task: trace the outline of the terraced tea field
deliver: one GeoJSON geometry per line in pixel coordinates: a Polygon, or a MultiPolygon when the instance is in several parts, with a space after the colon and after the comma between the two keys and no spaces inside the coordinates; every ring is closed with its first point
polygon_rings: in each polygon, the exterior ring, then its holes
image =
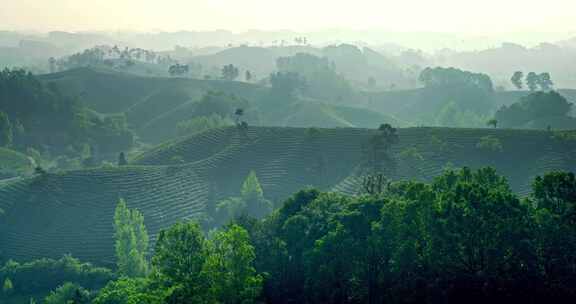
{"type": "MultiPolygon", "coordinates": [[[[131,208],[137,208],[144,213],[147,226],[153,242],[159,230],[181,219],[198,218],[211,214],[217,200],[238,194],[242,182],[250,170],[255,170],[262,184],[266,197],[279,203],[292,193],[306,186],[315,186],[323,189],[353,193],[357,191],[364,169],[366,146],[371,137],[378,133],[374,130],[345,128],[337,129],[319,129],[251,127],[245,131],[233,127],[210,131],[162,145],[134,159],[129,167],[85,170],[44,175],[0,184],[0,208],[6,212],[0,219],[0,254],[4,257],[23,260],[39,257],[58,257],[68,252],[84,260],[104,264],[113,263],[112,218],[117,199],[123,196],[131,208]]],[[[551,133],[543,131],[477,129],[410,128],[399,130],[400,142],[391,149],[395,165],[386,164],[386,173],[394,179],[414,178],[420,180],[429,180],[448,167],[492,165],[508,178],[514,190],[521,194],[528,194],[531,181],[538,174],[557,169],[576,171],[576,143],[559,141],[551,138],[551,133]],[[482,138],[497,139],[498,147],[490,149],[477,146],[482,138]]]]}

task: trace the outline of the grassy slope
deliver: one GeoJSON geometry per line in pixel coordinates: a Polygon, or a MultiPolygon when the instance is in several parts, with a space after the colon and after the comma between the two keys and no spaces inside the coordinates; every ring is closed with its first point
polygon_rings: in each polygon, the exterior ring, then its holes
{"type": "Polygon", "coordinates": [[[204,80],[181,78],[147,77],[124,73],[111,70],[88,68],[80,68],[53,74],[42,75],[41,79],[47,82],[54,82],[70,93],[80,95],[89,107],[101,113],[110,113],[125,112],[129,116],[135,116],[135,123],[139,119],[140,114],[152,112],[158,114],[168,111],[178,105],[199,97],[208,90],[221,90],[248,99],[253,98],[259,87],[247,83],[212,80],[204,80]]]}
{"type": "MultiPolygon", "coordinates": [[[[111,263],[113,254],[112,219],[117,198],[126,198],[130,207],[137,208],[144,213],[147,225],[153,240],[159,230],[183,218],[197,218],[209,213],[219,199],[238,194],[242,181],[251,169],[256,171],[268,198],[279,201],[307,185],[347,192],[355,192],[359,186],[364,145],[376,131],[363,129],[250,128],[244,132],[234,127],[210,131],[157,147],[133,160],[132,166],[109,169],[83,170],[30,178],[0,185],[0,208],[7,212],[0,220],[0,243],[6,257],[21,259],[46,256],[58,257],[67,252],[84,260],[101,263],[111,263]]],[[[552,140],[549,133],[537,131],[470,129],[410,128],[400,130],[400,144],[393,148],[399,169],[387,172],[396,179],[409,178],[428,180],[438,174],[448,165],[478,167],[484,165],[493,165],[509,179],[514,190],[526,194],[532,177],[553,169],[576,170],[576,144],[563,143],[552,140]],[[483,151],[476,147],[481,137],[490,135],[500,138],[504,152],[483,151]],[[402,156],[409,147],[422,155],[423,160],[402,156]]]]}

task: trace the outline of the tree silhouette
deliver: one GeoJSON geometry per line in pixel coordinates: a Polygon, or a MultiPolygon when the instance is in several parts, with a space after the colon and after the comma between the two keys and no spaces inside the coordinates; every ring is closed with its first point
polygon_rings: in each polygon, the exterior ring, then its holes
{"type": "Polygon", "coordinates": [[[538,75],[538,84],[541,88],[541,89],[545,91],[549,91],[552,87],[554,85],[551,79],[551,75],[549,73],[545,72],[538,75]]]}
{"type": "Polygon", "coordinates": [[[232,64],[227,64],[229,65],[225,65],[222,69],[222,78],[226,80],[235,80],[239,75],[239,69],[232,64]]]}
{"type": "Polygon", "coordinates": [[[529,72],[525,79],[527,87],[528,87],[530,91],[536,91],[539,83],[539,77],[536,73],[532,72],[529,72]]]}
{"type": "Polygon", "coordinates": [[[488,126],[492,126],[493,128],[497,128],[498,124],[498,120],[494,119],[490,119],[487,123],[488,126]]]}
{"type": "Polygon", "coordinates": [[[124,152],[120,152],[118,160],[118,166],[123,166],[127,165],[127,162],[126,157],[124,152]]]}
{"type": "Polygon", "coordinates": [[[523,80],[524,76],[523,72],[519,71],[516,71],[511,78],[511,81],[515,88],[519,90],[523,88],[523,80]]]}

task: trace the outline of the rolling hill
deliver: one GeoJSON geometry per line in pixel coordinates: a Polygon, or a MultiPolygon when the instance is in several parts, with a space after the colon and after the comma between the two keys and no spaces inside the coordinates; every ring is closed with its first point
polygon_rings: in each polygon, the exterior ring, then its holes
{"type": "MultiPolygon", "coordinates": [[[[402,120],[415,122],[423,115],[427,114],[428,116],[437,114],[441,106],[450,100],[450,96],[443,93],[437,95],[427,93],[426,89],[412,89],[410,90],[398,90],[366,93],[366,95],[363,99],[367,109],[375,112],[388,114],[402,120]]],[[[494,93],[492,102],[494,106],[493,112],[503,105],[508,106],[519,101],[521,97],[529,95],[530,91],[498,91],[494,93]]],[[[559,89],[558,92],[566,98],[569,102],[576,103],[576,90],[572,89],[559,89]]]]}
{"type": "Polygon", "coordinates": [[[247,119],[250,124],[274,126],[314,127],[374,127],[386,122],[398,126],[408,125],[388,115],[382,114],[366,109],[333,105],[322,101],[305,98],[301,98],[287,105],[279,105],[268,97],[269,88],[244,82],[216,80],[202,80],[186,78],[147,77],[105,69],[93,68],[80,68],[52,74],[41,75],[40,80],[57,85],[68,94],[79,96],[90,109],[102,114],[125,113],[130,128],[143,140],[150,143],[160,143],[175,136],[178,122],[189,119],[197,115],[197,104],[208,91],[216,91],[241,98],[250,104],[257,105],[258,110],[246,109],[248,118],[251,112],[259,111],[259,119],[247,119]],[[268,107],[262,103],[271,103],[268,107]]]}
{"type": "MultiPolygon", "coordinates": [[[[193,218],[199,219],[211,215],[217,202],[226,197],[238,195],[243,180],[251,170],[255,170],[261,182],[266,197],[278,203],[296,191],[307,186],[315,186],[322,189],[352,193],[357,192],[364,172],[365,149],[369,140],[377,134],[376,130],[350,128],[324,129],[306,128],[251,127],[247,129],[229,127],[210,131],[166,143],[133,159],[128,167],[83,170],[41,175],[0,184],[0,208],[6,212],[0,219],[0,245],[2,257],[20,260],[43,257],[58,257],[68,252],[79,258],[100,264],[113,263],[113,213],[119,196],[127,200],[129,207],[142,211],[153,242],[158,232],[179,220],[193,218]]],[[[554,140],[549,132],[541,131],[477,129],[419,128],[399,129],[400,143],[392,148],[394,163],[386,163],[386,174],[394,179],[414,178],[420,180],[429,180],[449,167],[492,165],[508,178],[513,189],[522,195],[528,192],[532,178],[547,171],[558,169],[576,171],[576,142],[554,140]],[[495,148],[487,148],[480,144],[487,138],[500,144],[495,148]]]]}

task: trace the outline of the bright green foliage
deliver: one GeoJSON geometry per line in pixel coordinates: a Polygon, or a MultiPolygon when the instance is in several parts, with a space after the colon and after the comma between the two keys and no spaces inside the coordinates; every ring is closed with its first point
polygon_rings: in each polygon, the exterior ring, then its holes
{"type": "Polygon", "coordinates": [[[0,111],[0,146],[5,147],[9,147],[12,145],[13,139],[13,132],[12,125],[6,113],[0,111]]]}
{"type": "Polygon", "coordinates": [[[180,302],[185,300],[191,303],[202,303],[207,297],[206,279],[203,270],[207,257],[206,241],[202,233],[198,224],[190,222],[186,223],[178,223],[167,230],[161,231],[156,245],[155,254],[152,260],[153,269],[158,272],[159,279],[164,285],[173,289],[169,298],[176,303],[189,303],[187,302],[180,302]]]}
{"type": "Polygon", "coordinates": [[[152,285],[149,279],[137,278],[128,278],[124,277],[116,281],[111,282],[100,291],[92,303],[95,304],[164,304],[163,300],[166,296],[166,292],[161,289],[155,289],[152,285]]]}
{"type": "Polygon", "coordinates": [[[555,213],[568,219],[576,215],[576,178],[574,173],[560,172],[551,172],[542,177],[537,177],[533,184],[534,198],[536,199],[539,208],[547,209],[555,213]]]}
{"type": "Polygon", "coordinates": [[[209,243],[208,256],[204,269],[206,277],[209,281],[209,288],[211,296],[217,303],[231,304],[242,303],[254,303],[260,295],[263,281],[262,276],[258,275],[254,267],[255,253],[246,230],[236,225],[231,225],[225,230],[218,232],[209,243]]]}
{"type": "MultiPolygon", "coordinates": [[[[353,197],[310,190],[299,192],[270,217],[259,223],[242,220],[238,221],[249,231],[255,247],[257,271],[268,275],[263,294],[268,302],[323,303],[394,303],[451,302],[456,303],[470,299],[470,293],[459,294],[460,290],[469,290],[477,295],[475,300],[485,302],[507,296],[534,300],[536,295],[526,292],[526,286],[535,286],[550,293],[544,282],[555,282],[554,278],[568,278],[558,274],[548,280],[541,277],[537,269],[554,260],[550,258],[554,252],[546,252],[543,248],[558,248],[543,242],[562,238],[566,242],[575,234],[566,230],[563,237],[543,238],[539,242],[534,229],[531,204],[522,201],[510,190],[507,181],[490,168],[475,171],[465,168],[460,170],[449,170],[429,184],[410,182],[392,183],[385,193],[353,197]],[[539,252],[549,256],[537,258],[539,252]]],[[[566,245],[564,255],[558,256],[563,263],[550,263],[560,267],[568,265],[573,254],[566,245]]],[[[558,295],[565,296],[571,285],[557,285],[558,295]]],[[[547,230],[558,227],[558,222],[551,218],[547,230]]],[[[563,189],[575,189],[569,181],[563,189]]],[[[570,197],[564,193],[556,197],[570,197]]]]}
{"type": "Polygon", "coordinates": [[[115,279],[115,275],[110,269],[96,267],[87,263],[82,263],[78,260],[68,255],[58,260],[48,259],[41,259],[23,263],[8,261],[4,266],[0,268],[0,283],[9,278],[12,282],[16,294],[46,294],[50,291],[55,289],[66,282],[74,282],[88,289],[93,290],[100,289],[109,281],[115,279]]]}
{"type": "Polygon", "coordinates": [[[264,198],[264,193],[256,174],[255,171],[251,171],[243,183],[241,189],[240,197],[232,197],[220,202],[217,207],[217,210],[222,218],[222,220],[228,220],[243,215],[248,215],[253,217],[260,218],[268,214],[272,211],[272,203],[264,198]]]}
{"type": "Polygon", "coordinates": [[[116,241],[115,246],[118,270],[123,275],[130,277],[140,277],[145,276],[148,270],[148,265],[146,257],[148,250],[148,245],[149,239],[146,228],[144,224],[144,216],[137,210],[128,208],[124,200],[120,199],[116,208],[114,219],[115,237],[116,241]]]}
{"type": "Polygon", "coordinates": [[[8,295],[10,295],[13,291],[14,287],[12,282],[10,278],[6,278],[4,281],[2,289],[3,294],[8,295]]]}
{"type": "MultiPolygon", "coordinates": [[[[110,284],[101,292],[95,304],[122,303],[252,303],[260,301],[272,303],[494,303],[505,298],[525,303],[556,302],[575,298],[576,256],[576,178],[573,173],[553,172],[535,180],[531,199],[522,200],[511,191],[507,181],[490,168],[476,170],[464,169],[448,170],[428,184],[410,181],[389,184],[385,192],[355,196],[320,192],[313,189],[300,191],[286,201],[282,207],[264,219],[241,217],[206,241],[197,224],[180,223],[161,233],[153,261],[155,271],[146,279],[123,279],[110,284]]],[[[254,175],[246,181],[244,195],[258,195],[261,190],[254,175]]]]}
{"type": "Polygon", "coordinates": [[[69,282],[64,284],[51,293],[45,298],[44,303],[47,304],[89,304],[91,299],[90,292],[76,284],[70,283],[69,282]]]}
{"type": "Polygon", "coordinates": [[[248,213],[257,217],[267,214],[271,211],[271,205],[269,201],[265,200],[262,188],[258,179],[256,175],[255,171],[251,171],[245,180],[242,186],[241,191],[241,195],[242,199],[246,202],[247,208],[248,213]]]}
{"type": "Polygon", "coordinates": [[[130,278],[124,277],[116,281],[111,282],[99,292],[93,303],[98,304],[119,304],[210,303],[253,303],[260,297],[263,281],[262,276],[257,273],[254,266],[256,256],[255,249],[251,243],[247,231],[236,225],[231,225],[224,230],[216,233],[213,240],[207,240],[203,235],[198,224],[188,222],[176,224],[167,230],[161,231],[156,247],[156,251],[152,260],[153,270],[147,278],[130,278]]]}
{"type": "Polygon", "coordinates": [[[435,258],[436,262],[440,268],[446,271],[458,271],[473,274],[479,272],[496,275],[504,269],[515,270],[521,267],[525,252],[523,247],[529,236],[527,229],[529,224],[527,206],[521,202],[510,189],[505,179],[497,175],[494,169],[488,168],[482,169],[475,172],[466,168],[459,171],[448,171],[442,176],[437,178],[432,185],[436,193],[436,208],[433,243],[434,241],[433,253],[442,255],[435,258]]]}

